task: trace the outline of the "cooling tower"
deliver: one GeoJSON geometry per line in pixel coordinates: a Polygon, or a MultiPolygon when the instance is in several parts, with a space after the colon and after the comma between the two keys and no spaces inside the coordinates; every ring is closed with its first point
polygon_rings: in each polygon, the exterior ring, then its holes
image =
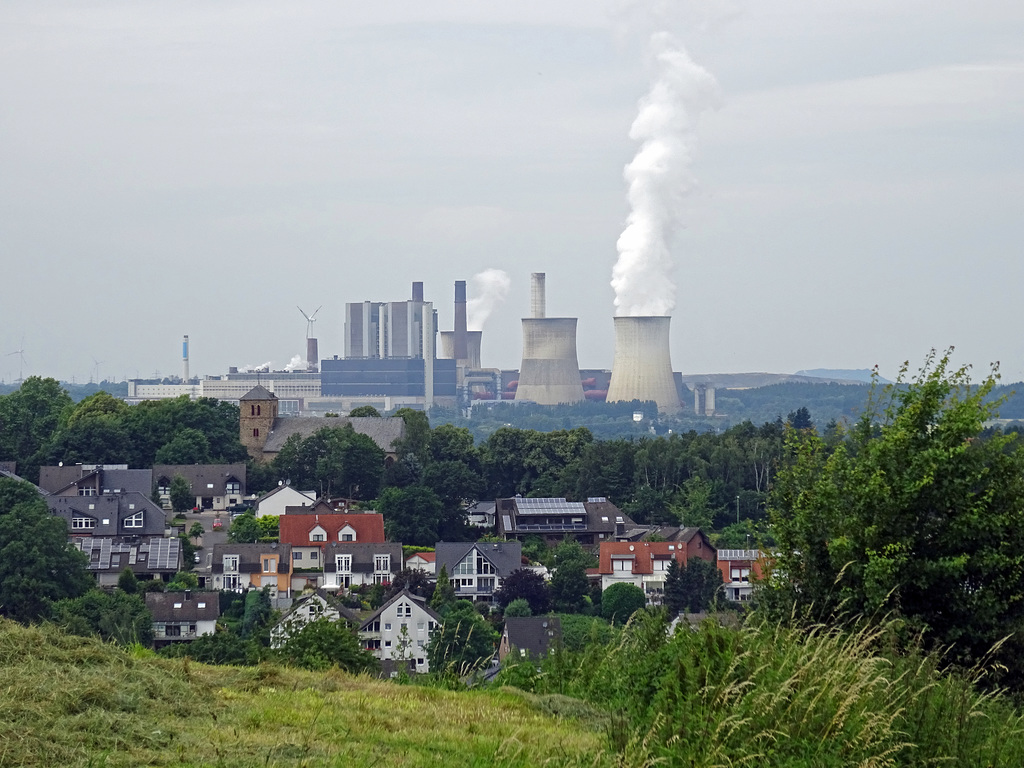
{"type": "Polygon", "coordinates": [[[608,389],[607,401],[655,401],[662,412],[677,413],[681,408],[671,365],[669,338],[670,316],[623,316],[614,318],[615,336],[615,351],[611,378],[608,389]]]}
{"type": "Polygon", "coordinates": [[[545,405],[581,402],[584,398],[579,372],[576,344],[577,318],[540,318],[523,318],[523,356],[515,399],[532,401],[545,405]]]}
{"type": "MultiPolygon", "coordinates": [[[[482,331],[467,331],[467,359],[458,363],[470,369],[477,370],[481,368],[481,349],[482,331]]],[[[454,331],[440,331],[441,350],[440,359],[455,359],[454,348],[454,331]]]]}

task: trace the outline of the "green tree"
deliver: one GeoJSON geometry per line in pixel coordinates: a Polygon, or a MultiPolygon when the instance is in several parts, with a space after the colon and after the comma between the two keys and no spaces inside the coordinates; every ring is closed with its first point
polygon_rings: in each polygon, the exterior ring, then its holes
{"type": "Polygon", "coordinates": [[[1024,517],[1024,453],[1009,434],[980,439],[985,423],[997,415],[998,402],[989,398],[999,376],[996,368],[978,385],[971,384],[967,367],[952,368],[949,351],[940,357],[933,350],[915,379],[907,383],[906,364],[895,385],[873,388],[867,409],[843,443],[830,454],[814,432],[791,431],[786,442],[792,459],[778,474],[770,503],[778,547],[775,574],[760,591],[766,605],[787,616],[793,611],[831,620],[836,613],[869,618],[902,617],[910,633],[920,633],[926,647],[948,649],[949,659],[969,666],[984,659],[1005,666],[1013,684],[1024,678],[1024,517]],[[1006,638],[991,658],[986,656],[997,642],[1006,638]]]}
{"type": "Polygon", "coordinates": [[[188,538],[192,539],[197,543],[200,538],[205,534],[205,527],[198,521],[192,524],[188,532],[188,538]]]}
{"type": "Polygon", "coordinates": [[[256,517],[251,513],[246,513],[236,517],[231,521],[228,533],[228,540],[233,543],[255,543],[259,541],[261,534],[261,529],[256,517]]]}
{"type": "Polygon", "coordinates": [[[381,416],[380,412],[373,406],[366,405],[364,406],[360,406],[352,409],[348,415],[353,418],[362,417],[369,417],[380,418],[381,416]]]}
{"type": "Polygon", "coordinates": [[[470,601],[459,600],[444,617],[442,622],[432,633],[427,649],[429,665],[432,672],[441,672],[452,669],[456,674],[463,675],[480,667],[493,656],[498,633],[481,617],[470,601]]]}
{"type": "Polygon", "coordinates": [[[603,590],[601,608],[602,616],[607,620],[614,623],[625,624],[635,612],[642,609],[646,606],[646,597],[642,589],[633,584],[623,582],[610,585],[607,589],[603,590]]]}
{"type": "Polygon", "coordinates": [[[240,637],[232,631],[219,627],[214,634],[202,635],[187,643],[173,643],[159,650],[160,655],[173,658],[188,657],[197,662],[205,664],[246,666],[259,663],[263,654],[263,648],[257,643],[240,637]]]}
{"type": "Polygon", "coordinates": [[[171,440],[165,444],[156,452],[154,459],[155,464],[178,465],[205,464],[210,462],[210,447],[208,438],[200,430],[189,428],[183,428],[173,435],[171,440]]]}
{"type": "Polygon", "coordinates": [[[336,667],[352,673],[369,672],[378,668],[378,662],[369,652],[362,649],[356,636],[343,622],[333,622],[326,618],[319,618],[308,623],[298,632],[288,638],[276,654],[284,663],[306,669],[321,670],[336,667]]]}
{"type": "Polygon", "coordinates": [[[154,635],[151,612],[146,607],[143,597],[118,590],[108,593],[98,589],[93,589],[82,596],[60,600],[53,604],[52,620],[70,633],[83,636],[97,636],[106,641],[111,641],[123,645],[136,643],[151,645],[154,635]]]}
{"type": "Polygon", "coordinates": [[[23,381],[18,390],[0,398],[0,459],[18,461],[18,473],[26,479],[35,482],[39,480],[39,467],[47,444],[56,430],[63,412],[73,407],[71,398],[55,379],[32,376],[23,381]]]}
{"type": "Polygon", "coordinates": [[[540,574],[530,569],[520,568],[509,574],[502,582],[501,586],[494,594],[494,600],[501,607],[509,606],[513,602],[520,599],[526,600],[533,614],[546,614],[550,608],[551,599],[548,585],[540,574]]]}
{"type": "Polygon", "coordinates": [[[185,478],[180,475],[175,475],[172,479],[169,488],[169,493],[172,509],[175,514],[180,514],[192,508],[195,503],[195,497],[192,492],[190,484],[185,478]]]}
{"type": "Polygon", "coordinates": [[[67,524],[61,518],[51,515],[46,504],[31,484],[6,478],[0,478],[0,615],[23,622],[35,621],[48,615],[52,603],[60,599],[79,597],[95,584],[86,571],[87,557],[68,543],[67,524]]]}
{"type": "Polygon", "coordinates": [[[140,586],[136,576],[130,566],[126,566],[119,575],[118,584],[118,588],[127,594],[137,594],[140,590],[140,586]]]}
{"type": "Polygon", "coordinates": [[[585,560],[577,558],[568,558],[557,564],[550,582],[550,593],[555,610],[568,613],[578,613],[584,609],[589,588],[586,572],[587,564],[585,560]]]}
{"type": "Polygon", "coordinates": [[[401,408],[394,412],[394,417],[401,418],[405,424],[405,435],[396,447],[400,455],[414,455],[422,462],[426,460],[427,450],[431,435],[429,419],[426,413],[408,408],[401,408]]]}
{"type": "Polygon", "coordinates": [[[517,598],[509,602],[506,607],[503,614],[505,618],[520,617],[528,617],[533,615],[530,604],[525,598],[517,598]]]}
{"type": "Polygon", "coordinates": [[[384,517],[386,530],[389,540],[417,546],[433,546],[439,539],[443,516],[443,505],[434,492],[428,488],[420,486],[411,486],[404,488],[387,488],[382,491],[376,503],[376,508],[384,517]]]}
{"type": "Polygon", "coordinates": [[[183,592],[187,590],[194,590],[198,588],[198,577],[190,571],[179,571],[166,586],[166,591],[171,592],[183,592]]]}
{"type": "Polygon", "coordinates": [[[670,563],[666,578],[664,603],[671,617],[683,612],[697,613],[709,610],[718,597],[722,582],[721,574],[715,564],[698,557],[690,557],[684,565],[673,559],[670,563]]]}
{"type": "Polygon", "coordinates": [[[447,572],[446,565],[442,564],[441,569],[438,574],[435,588],[430,603],[432,609],[443,616],[456,602],[455,591],[447,572]]]}

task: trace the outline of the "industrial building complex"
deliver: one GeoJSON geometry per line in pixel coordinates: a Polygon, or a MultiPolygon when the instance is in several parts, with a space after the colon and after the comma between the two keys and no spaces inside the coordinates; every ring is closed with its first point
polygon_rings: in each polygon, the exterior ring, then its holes
{"type": "Polygon", "coordinates": [[[274,418],[344,414],[365,405],[386,413],[401,408],[428,409],[435,405],[466,409],[477,403],[501,400],[546,405],[571,404],[585,401],[653,401],[663,413],[678,413],[691,398],[695,413],[712,417],[715,411],[715,387],[709,383],[683,379],[670,367],[669,316],[614,317],[615,337],[613,370],[581,370],[577,357],[577,317],[548,317],[545,273],[531,273],[530,314],[522,319],[522,362],[518,371],[483,367],[483,332],[467,328],[467,282],[459,280],[454,283],[454,329],[440,331],[434,303],[424,299],[423,282],[413,282],[410,299],[399,301],[366,301],[345,303],[343,353],[318,358],[318,343],[311,333],[318,309],[310,315],[298,308],[307,321],[306,364],[282,370],[229,368],[227,374],[189,378],[189,337],[185,335],[182,348],[183,377],[180,382],[129,380],[128,401],[134,402],[183,396],[204,397],[239,403],[256,389],[274,398],[274,418]]]}

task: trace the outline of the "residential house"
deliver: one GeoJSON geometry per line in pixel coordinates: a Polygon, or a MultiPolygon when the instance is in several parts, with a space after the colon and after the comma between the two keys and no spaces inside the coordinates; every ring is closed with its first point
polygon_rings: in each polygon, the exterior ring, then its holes
{"type": "Polygon", "coordinates": [[[496,518],[496,501],[479,501],[467,507],[466,514],[466,518],[467,524],[473,527],[485,529],[491,531],[495,530],[496,518]]]}
{"type": "Polygon", "coordinates": [[[522,567],[522,544],[517,541],[499,542],[437,542],[435,549],[437,574],[444,567],[458,598],[490,602],[495,592],[512,572],[522,567]]]}
{"type": "Polygon", "coordinates": [[[618,508],[604,497],[591,497],[585,502],[569,501],[563,498],[528,498],[516,497],[496,500],[496,521],[498,534],[508,539],[521,539],[527,536],[539,536],[550,545],[555,545],[570,537],[576,539],[582,546],[592,549],[597,548],[602,542],[614,540],[616,534],[635,526],[634,522],[618,508]]]}
{"type": "Polygon", "coordinates": [[[290,637],[298,632],[310,622],[320,619],[325,619],[332,622],[343,621],[354,627],[359,625],[359,621],[354,611],[343,606],[337,598],[324,590],[307,591],[297,598],[270,631],[271,648],[280,648],[290,637]]]}
{"type": "Polygon", "coordinates": [[[436,575],[436,552],[417,552],[405,560],[405,569],[416,570],[420,570],[432,576],[436,575]]]}
{"type": "Polygon", "coordinates": [[[616,535],[615,540],[620,541],[640,541],[651,538],[659,540],[678,542],[688,542],[700,529],[696,527],[683,527],[667,525],[641,525],[635,524],[631,527],[627,527],[623,532],[616,535]]]}
{"type": "Polygon", "coordinates": [[[291,435],[296,434],[305,439],[321,428],[339,428],[350,424],[356,432],[370,437],[384,452],[389,463],[397,458],[397,447],[405,435],[405,421],[399,417],[279,417],[278,398],[262,386],[257,386],[239,398],[240,414],[239,432],[240,440],[254,460],[266,463],[273,460],[291,435]]]}
{"type": "Polygon", "coordinates": [[[401,543],[349,541],[334,541],[327,544],[323,552],[323,587],[330,590],[347,589],[363,585],[382,584],[390,584],[403,567],[403,555],[401,543]]]}
{"type": "Polygon", "coordinates": [[[737,602],[746,602],[750,600],[753,592],[753,581],[762,577],[765,563],[764,553],[755,549],[719,549],[718,554],[717,566],[722,576],[725,598],[737,602]]]}
{"type": "Polygon", "coordinates": [[[385,672],[404,668],[411,672],[429,672],[427,649],[431,633],[441,622],[441,618],[427,604],[425,599],[403,589],[362,623],[359,630],[359,636],[365,649],[371,651],[376,658],[380,659],[385,672]]]}
{"type": "Polygon", "coordinates": [[[121,537],[133,537],[138,539],[164,535],[166,530],[166,512],[144,495],[137,492],[107,493],[100,495],[51,495],[44,497],[51,513],[66,520],[70,536],[121,537]]]}
{"type": "Polygon", "coordinates": [[[601,578],[601,585],[603,590],[616,583],[630,583],[642,589],[650,602],[660,602],[663,594],[669,565],[673,559],[684,565],[690,558],[695,557],[714,563],[716,559],[716,551],[703,533],[697,530],[688,542],[604,542],[600,548],[598,572],[601,578]]]}
{"type": "Polygon", "coordinates": [[[291,594],[291,548],[287,543],[275,543],[242,544],[226,543],[214,545],[212,559],[212,580],[214,589],[242,591],[270,587],[270,598],[289,598],[291,594]]]}
{"type": "Polygon", "coordinates": [[[110,537],[72,537],[72,544],[89,558],[87,569],[96,579],[100,587],[115,587],[124,568],[130,568],[138,580],[158,580],[169,582],[182,568],[182,552],[180,539],[173,537],[152,537],[139,541],[127,541],[110,537]]]}
{"type": "Polygon", "coordinates": [[[279,516],[284,514],[286,508],[308,507],[313,505],[316,500],[316,494],[312,491],[302,492],[288,485],[281,485],[260,497],[255,504],[255,517],[279,516]]]}
{"type": "Polygon", "coordinates": [[[129,469],[127,464],[84,464],[62,465],[40,467],[40,480],[39,487],[49,494],[60,496],[95,496],[107,494],[135,492],[148,497],[152,494],[153,484],[153,472],[149,469],[129,469]]]}
{"type": "Polygon", "coordinates": [[[510,653],[514,654],[513,658],[523,658],[540,659],[545,657],[549,649],[561,643],[562,634],[560,620],[557,616],[510,617],[505,619],[505,626],[500,640],[498,652],[499,662],[503,662],[510,653]]]}
{"type": "Polygon", "coordinates": [[[337,513],[325,502],[318,502],[306,513],[289,512],[279,517],[279,540],[291,546],[293,566],[297,569],[307,572],[324,570],[324,550],[329,544],[340,542],[381,543],[386,541],[383,519],[381,513],[337,513]]]}
{"type": "Polygon", "coordinates": [[[187,642],[201,636],[214,634],[219,613],[219,595],[215,592],[194,592],[187,590],[183,592],[150,592],[145,594],[146,605],[153,617],[154,637],[154,646],[158,648],[177,642],[187,642]]]}
{"type": "Polygon", "coordinates": [[[170,509],[170,484],[177,475],[188,481],[194,500],[194,507],[203,510],[224,510],[229,506],[241,503],[246,491],[246,465],[242,463],[230,464],[154,465],[152,475],[156,482],[158,494],[165,509],[170,509]]]}

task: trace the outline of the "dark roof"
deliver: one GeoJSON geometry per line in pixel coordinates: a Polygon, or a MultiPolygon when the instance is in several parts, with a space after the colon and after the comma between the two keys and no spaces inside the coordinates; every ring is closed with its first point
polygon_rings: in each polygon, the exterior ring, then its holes
{"type": "Polygon", "coordinates": [[[358,616],[355,611],[345,606],[338,597],[325,589],[320,588],[303,594],[295,600],[286,612],[282,616],[279,625],[289,618],[288,617],[301,610],[315,598],[319,598],[332,609],[337,611],[342,619],[353,626],[357,626],[360,622],[358,616]]]}
{"type": "Polygon", "coordinates": [[[405,421],[399,417],[286,417],[276,419],[264,447],[264,452],[271,453],[279,452],[291,435],[297,434],[305,439],[321,428],[342,428],[349,423],[357,433],[367,435],[385,452],[394,452],[395,442],[405,436],[405,421]]]}
{"type": "Polygon", "coordinates": [[[49,495],[44,497],[51,514],[63,518],[68,525],[69,533],[78,536],[90,535],[94,537],[113,536],[163,536],[166,526],[166,512],[141,493],[126,493],[107,494],[96,496],[67,496],[49,495]],[[72,522],[76,518],[88,518],[94,521],[93,528],[73,528],[72,522]],[[143,513],[142,527],[125,527],[125,521],[141,512],[143,513]]]}
{"type": "Polygon", "coordinates": [[[397,573],[404,568],[402,547],[401,543],[369,542],[330,542],[324,549],[324,566],[325,572],[337,572],[335,555],[352,554],[352,572],[371,573],[375,570],[374,556],[388,554],[390,558],[390,572],[397,573]]]}
{"type": "MultiPolygon", "coordinates": [[[[96,489],[99,493],[110,492],[136,492],[149,496],[152,491],[153,472],[149,469],[129,469],[123,466],[106,467],[102,466],[76,464],[74,465],[40,467],[40,486],[49,493],[60,494],[79,487],[96,489]]],[[[70,495],[78,495],[76,490],[70,495]]]]}
{"type": "Polygon", "coordinates": [[[230,464],[158,465],[154,465],[152,472],[154,479],[158,482],[163,478],[170,480],[179,475],[189,482],[193,496],[224,496],[226,483],[232,479],[237,481],[241,484],[240,493],[245,494],[246,467],[244,463],[230,464]],[[208,484],[213,484],[213,488],[207,488],[208,484]]]}
{"type": "Polygon", "coordinates": [[[145,594],[146,605],[153,617],[154,622],[167,623],[178,622],[214,621],[220,617],[219,596],[218,592],[192,592],[150,592],[145,594]]]}
{"type": "Polygon", "coordinates": [[[472,549],[476,548],[495,568],[497,576],[501,578],[507,577],[511,572],[522,567],[522,543],[517,541],[507,541],[503,542],[438,542],[435,547],[436,559],[435,573],[440,573],[441,567],[446,567],[447,572],[450,577],[454,567],[461,562],[472,549]]]}
{"type": "Polygon", "coordinates": [[[129,566],[135,574],[166,573],[175,573],[181,568],[181,543],[178,538],[155,537],[139,542],[127,542],[109,537],[74,537],[72,543],[89,558],[88,571],[94,573],[119,573],[129,566]]]}
{"type": "Polygon", "coordinates": [[[525,650],[530,657],[537,658],[543,658],[551,646],[561,640],[561,627],[559,618],[555,616],[532,616],[528,617],[510,617],[505,620],[504,634],[507,638],[510,646],[521,650],[525,650]]]}
{"type": "Polygon", "coordinates": [[[275,395],[261,385],[257,385],[244,395],[239,398],[240,401],[257,400],[262,401],[273,400],[277,399],[275,395]]]}
{"type": "Polygon", "coordinates": [[[278,555],[277,573],[289,573],[291,561],[291,545],[274,542],[266,543],[251,543],[239,544],[229,543],[214,544],[212,558],[212,573],[223,573],[223,556],[228,555],[237,555],[239,559],[238,573],[257,573],[262,572],[262,564],[261,560],[264,555],[278,555]]]}
{"type": "Polygon", "coordinates": [[[572,502],[562,498],[525,498],[517,497],[496,500],[496,521],[499,532],[505,535],[519,535],[529,533],[552,534],[564,533],[589,534],[604,534],[603,538],[610,539],[622,526],[633,527],[634,523],[623,511],[603,497],[596,497],[583,502],[572,502]]]}
{"type": "Polygon", "coordinates": [[[426,612],[428,616],[436,622],[441,623],[442,619],[428,604],[425,598],[416,595],[407,590],[402,590],[368,617],[361,622],[360,630],[365,630],[373,621],[377,620],[388,607],[397,602],[404,599],[410,601],[426,612]]]}

